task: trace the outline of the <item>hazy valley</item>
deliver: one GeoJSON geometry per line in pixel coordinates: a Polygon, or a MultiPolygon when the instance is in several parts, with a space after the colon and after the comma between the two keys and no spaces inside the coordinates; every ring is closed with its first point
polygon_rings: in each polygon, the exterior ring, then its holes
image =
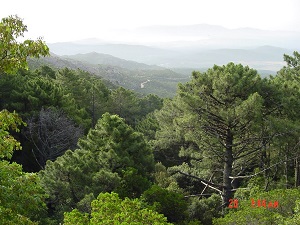
{"type": "Polygon", "coordinates": [[[191,72],[195,70],[204,71],[214,65],[224,65],[230,62],[241,63],[257,70],[263,76],[273,75],[284,66],[283,55],[290,54],[300,48],[298,43],[299,33],[276,31],[267,31],[249,28],[237,29],[227,29],[223,27],[204,24],[187,26],[160,26],[144,27],[132,30],[124,30],[118,31],[108,40],[94,38],[72,42],[48,43],[52,56],[43,60],[49,65],[60,68],[64,67],[77,68],[99,75],[117,85],[146,94],[153,93],[163,96],[174,96],[178,82],[187,82],[190,78],[191,72]]]}
{"type": "Polygon", "coordinates": [[[44,63],[55,68],[67,68],[84,70],[100,76],[114,84],[145,94],[154,93],[164,97],[174,96],[178,82],[184,83],[190,79],[193,70],[204,71],[214,65],[224,65],[230,62],[241,63],[257,70],[263,76],[273,75],[284,66],[283,54],[291,54],[300,47],[296,39],[300,37],[299,33],[260,30],[247,28],[241,29],[227,29],[222,27],[202,24],[190,26],[160,26],[146,27],[128,31],[117,31],[114,37],[109,40],[102,40],[93,38],[74,42],[48,43],[52,57],[31,61],[33,67],[44,63]]]}

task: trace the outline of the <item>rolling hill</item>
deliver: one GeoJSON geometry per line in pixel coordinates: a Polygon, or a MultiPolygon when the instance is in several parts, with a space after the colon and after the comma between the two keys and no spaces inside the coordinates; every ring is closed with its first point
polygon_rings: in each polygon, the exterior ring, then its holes
{"type": "Polygon", "coordinates": [[[89,44],[63,43],[49,44],[49,46],[51,51],[61,56],[66,59],[73,59],[92,64],[101,64],[117,66],[128,69],[160,69],[157,67],[171,68],[208,68],[213,66],[214,64],[221,65],[227,64],[228,62],[241,63],[244,65],[248,65],[253,68],[258,70],[271,71],[275,73],[285,65],[283,58],[283,54],[292,54],[293,50],[266,45],[253,48],[220,48],[214,49],[190,48],[175,48],[171,50],[167,49],[162,49],[144,46],[119,44],[89,44]],[[99,56],[95,54],[99,52],[99,56]]]}
{"type": "Polygon", "coordinates": [[[82,54],[70,55],[62,56],[61,58],[68,60],[74,60],[79,61],[90,64],[101,65],[106,65],[115,66],[131,70],[161,70],[166,69],[155,65],[148,65],[143,63],[139,63],[134,61],[121,59],[108,54],[104,54],[95,52],[89,52],[91,53],[82,54]]]}
{"type": "Polygon", "coordinates": [[[190,79],[189,76],[177,73],[169,69],[156,66],[152,66],[140,63],[119,59],[113,56],[95,53],[90,53],[73,56],[62,57],[52,54],[48,57],[37,59],[29,59],[29,64],[30,68],[35,69],[43,65],[49,66],[53,68],[59,69],[67,67],[68,68],[77,70],[78,69],[90,72],[92,74],[99,76],[115,85],[122,86],[128,89],[133,90],[142,94],[149,94],[151,93],[156,94],[162,97],[171,97],[175,95],[178,83],[180,82],[184,83],[190,79]],[[93,58],[92,63],[87,62],[91,57],[93,58]]]}

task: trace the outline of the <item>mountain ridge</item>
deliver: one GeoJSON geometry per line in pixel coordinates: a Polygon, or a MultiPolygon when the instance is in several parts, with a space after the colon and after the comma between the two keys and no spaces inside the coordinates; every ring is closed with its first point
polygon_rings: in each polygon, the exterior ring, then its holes
{"type": "Polygon", "coordinates": [[[156,94],[162,97],[172,97],[175,95],[178,83],[181,82],[187,82],[190,78],[190,76],[180,74],[173,71],[167,68],[155,67],[156,69],[150,66],[143,69],[130,69],[114,65],[104,64],[93,64],[73,59],[68,59],[57,56],[54,54],[47,57],[37,59],[31,58],[29,60],[29,67],[32,69],[37,69],[44,65],[48,66],[55,69],[61,69],[66,67],[72,69],[77,70],[77,69],[86,71],[94,75],[98,76],[112,84],[110,86],[114,85],[121,86],[128,89],[133,90],[141,94],[156,94]]]}
{"type": "Polygon", "coordinates": [[[87,63],[94,64],[111,65],[120,67],[128,69],[135,69],[140,70],[147,69],[145,70],[154,69],[152,70],[157,69],[159,70],[166,69],[155,65],[150,65],[143,63],[139,63],[131,60],[127,60],[112,56],[112,55],[101,53],[93,52],[89,52],[91,53],[86,53],[82,54],[82,53],[74,55],[63,55],[62,58],[69,59],[73,59],[78,61],[82,61],[87,63]]]}

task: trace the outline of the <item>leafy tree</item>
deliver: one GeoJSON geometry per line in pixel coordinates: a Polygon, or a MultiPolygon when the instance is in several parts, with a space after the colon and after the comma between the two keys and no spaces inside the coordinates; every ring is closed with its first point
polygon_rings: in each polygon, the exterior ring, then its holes
{"type": "Polygon", "coordinates": [[[182,194],[184,191],[178,185],[176,178],[173,176],[168,172],[166,167],[160,162],[157,162],[155,166],[155,171],[154,176],[155,180],[155,184],[162,188],[163,188],[170,191],[182,194]]]}
{"type": "Polygon", "coordinates": [[[65,213],[64,224],[68,225],[75,224],[83,225],[88,224],[92,225],[105,224],[135,224],[133,225],[142,224],[152,224],[156,225],[161,224],[169,224],[164,216],[148,209],[142,207],[142,203],[137,199],[131,200],[128,198],[123,199],[125,200],[120,199],[116,193],[101,193],[96,200],[92,201],[92,211],[90,217],[86,214],[82,214],[76,209],[69,213],[65,213]]]}
{"type": "Polygon", "coordinates": [[[14,163],[10,163],[5,160],[10,160],[15,149],[21,149],[20,143],[10,135],[9,130],[19,131],[18,125],[25,124],[16,113],[10,113],[6,110],[2,110],[0,113],[0,183],[0,200],[1,204],[0,209],[0,224],[37,224],[32,221],[39,221],[45,214],[45,205],[43,201],[45,198],[45,194],[39,183],[39,180],[36,174],[23,172],[21,165],[14,163]]]}
{"type": "Polygon", "coordinates": [[[15,75],[9,75],[0,77],[1,97],[3,98],[0,106],[11,111],[16,110],[23,118],[27,119],[39,113],[42,107],[49,108],[47,107],[60,108],[79,124],[85,124],[85,115],[82,109],[78,105],[73,97],[66,91],[64,86],[54,79],[46,76],[42,76],[38,74],[40,72],[27,71],[21,70],[15,75]]]}
{"type": "Polygon", "coordinates": [[[27,61],[27,57],[39,57],[40,55],[45,56],[49,54],[49,49],[42,40],[41,37],[35,41],[31,40],[26,40],[21,43],[17,41],[19,37],[23,37],[25,32],[27,32],[27,26],[23,24],[23,20],[16,16],[10,16],[6,18],[3,18],[0,23],[0,73],[12,73],[16,72],[20,68],[28,69],[27,61]]]}
{"type": "MultiPolygon", "coordinates": [[[[5,109],[0,112],[0,191],[0,224],[24,224],[29,225],[38,223],[38,221],[42,221],[46,208],[44,203],[45,195],[44,191],[40,185],[37,175],[32,173],[26,173],[22,171],[22,166],[15,163],[10,163],[6,161],[11,159],[15,149],[20,151],[21,145],[10,133],[10,131],[19,132],[18,126],[25,124],[15,112],[11,113],[5,109]]],[[[31,56],[37,57],[40,55],[47,55],[49,51],[48,47],[40,39],[36,41],[26,40],[22,43],[18,43],[16,39],[22,35],[28,29],[17,16],[11,17],[2,19],[0,23],[0,76],[4,73],[13,73],[18,69],[27,67],[26,57],[31,56]]]]}
{"type": "Polygon", "coordinates": [[[1,184],[0,199],[1,203],[0,210],[0,224],[36,224],[32,221],[39,221],[44,220],[46,213],[46,206],[44,202],[46,197],[45,193],[40,184],[39,179],[37,175],[33,173],[26,173],[22,171],[22,166],[16,163],[10,163],[4,160],[0,160],[0,186],[1,184]]]}
{"type": "Polygon", "coordinates": [[[233,211],[226,215],[224,219],[217,219],[213,221],[213,225],[228,225],[247,224],[251,225],[258,224],[263,224],[267,225],[280,224],[283,220],[282,216],[281,215],[277,213],[273,213],[269,210],[264,208],[255,208],[253,209],[240,211],[236,213],[233,212],[233,211]]]}
{"type": "Polygon", "coordinates": [[[10,129],[14,131],[18,132],[19,130],[18,126],[22,125],[26,125],[25,124],[19,116],[15,112],[11,113],[6,110],[2,110],[1,112],[0,110],[0,158],[2,158],[11,159],[14,149],[18,150],[22,149],[20,144],[9,132],[10,129]]]}

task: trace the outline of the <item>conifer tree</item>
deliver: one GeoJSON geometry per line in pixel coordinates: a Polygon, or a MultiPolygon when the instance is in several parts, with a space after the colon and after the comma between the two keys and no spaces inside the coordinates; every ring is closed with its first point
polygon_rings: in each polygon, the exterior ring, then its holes
{"type": "Polygon", "coordinates": [[[93,196],[97,196],[102,192],[109,192],[114,191],[119,193],[124,197],[139,197],[150,185],[150,179],[154,164],[153,155],[150,148],[140,133],[136,132],[128,125],[119,116],[106,113],[98,121],[94,129],[91,129],[86,137],[79,140],[78,144],[79,149],[72,151],[68,150],[65,154],[57,158],[54,162],[48,161],[44,170],[40,171],[40,176],[46,190],[50,197],[48,203],[54,210],[53,212],[58,221],[62,220],[63,212],[72,208],[78,208],[82,211],[86,211],[89,203],[93,200],[93,196]]]}
{"type": "Polygon", "coordinates": [[[267,114],[264,96],[260,91],[265,84],[254,69],[230,63],[225,66],[215,66],[204,73],[197,72],[193,72],[193,77],[191,81],[183,85],[179,85],[179,89],[176,97],[172,102],[168,102],[159,114],[158,119],[162,129],[157,132],[157,149],[161,143],[160,138],[164,138],[169,136],[170,144],[176,145],[181,156],[184,156],[189,164],[184,163],[176,170],[185,175],[196,179],[201,183],[219,192],[223,199],[223,204],[228,205],[230,199],[233,195],[233,189],[236,187],[234,181],[250,167],[256,165],[260,158],[260,152],[266,143],[270,142],[271,136],[269,133],[264,134],[262,131],[263,119],[267,114]],[[160,115],[167,115],[166,118],[160,115]]]}

